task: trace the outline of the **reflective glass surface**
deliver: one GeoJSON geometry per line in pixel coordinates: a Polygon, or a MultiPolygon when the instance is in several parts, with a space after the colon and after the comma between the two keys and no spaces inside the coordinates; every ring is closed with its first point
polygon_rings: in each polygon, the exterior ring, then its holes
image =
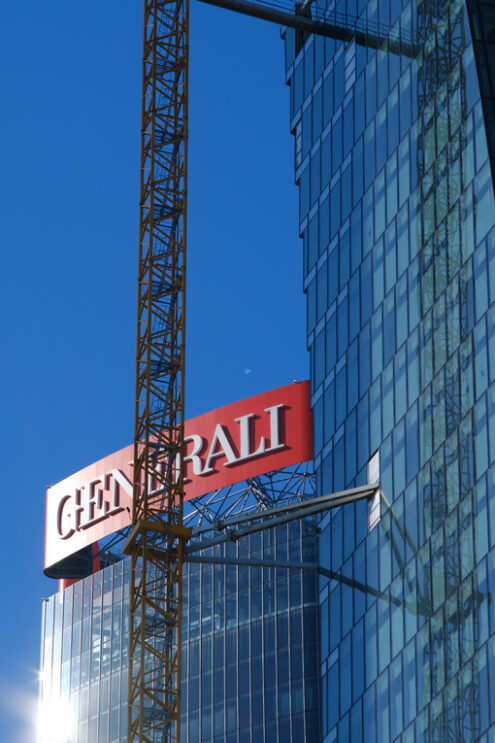
{"type": "MultiPolygon", "coordinates": [[[[227,564],[185,564],[183,590],[183,627],[181,740],[185,743],[266,743],[277,740],[295,743],[319,739],[318,628],[318,591],[316,571],[228,565],[229,558],[263,559],[271,561],[316,563],[317,554],[316,527],[311,521],[294,521],[216,548],[212,556],[225,559],[227,564]]],[[[41,706],[45,713],[61,720],[56,743],[122,743],[126,742],[129,596],[130,566],[126,558],[77,583],[44,601],[43,618],[41,706]]]]}
{"type": "Polygon", "coordinates": [[[291,91],[291,128],[295,136],[295,166],[300,198],[300,231],[303,239],[316,467],[320,494],[366,483],[366,463],[379,451],[382,493],[380,521],[369,530],[366,502],[346,507],[324,517],[319,545],[321,563],[338,574],[335,580],[320,579],[320,667],[322,740],[379,743],[398,741],[492,741],[495,731],[495,613],[491,595],[495,581],[495,213],[486,131],[465,2],[341,0],[326,6],[368,23],[378,22],[420,43],[414,56],[315,37],[302,38],[289,30],[285,33],[286,75],[291,91]]]}

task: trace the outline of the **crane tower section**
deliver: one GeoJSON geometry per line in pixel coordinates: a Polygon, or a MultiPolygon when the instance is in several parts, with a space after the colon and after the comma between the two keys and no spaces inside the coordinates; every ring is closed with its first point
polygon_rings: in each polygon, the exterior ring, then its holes
{"type": "Polygon", "coordinates": [[[145,0],[144,27],[138,304],[132,532],[126,542],[125,551],[131,555],[130,666],[129,670],[128,743],[160,740],[179,741],[179,718],[182,552],[188,532],[182,525],[183,482],[186,218],[188,52],[188,0],[145,0]]]}

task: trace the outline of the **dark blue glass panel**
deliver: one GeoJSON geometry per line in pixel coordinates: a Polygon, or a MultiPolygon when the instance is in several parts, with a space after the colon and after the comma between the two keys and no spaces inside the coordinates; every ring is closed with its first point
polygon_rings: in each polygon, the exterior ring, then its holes
{"type": "Polygon", "coordinates": [[[362,466],[369,460],[369,416],[368,395],[365,395],[360,401],[357,410],[358,419],[357,424],[358,428],[357,432],[358,436],[358,466],[362,466]]]}
{"type": "MultiPolygon", "coordinates": [[[[341,641],[339,657],[340,655],[340,715],[343,716],[350,706],[351,702],[352,681],[351,674],[352,663],[351,656],[351,639],[349,634],[341,641]]],[[[350,593],[352,598],[351,588],[343,585],[342,589],[343,593],[350,593]]]]}
{"type": "Polygon", "coordinates": [[[366,129],[364,135],[364,188],[367,189],[373,181],[375,176],[375,144],[376,140],[375,129],[375,120],[373,119],[366,129]]]}
{"type": "Polygon", "coordinates": [[[389,155],[394,151],[398,144],[399,138],[399,118],[398,89],[396,86],[390,93],[387,102],[387,128],[388,150],[389,155]]]}
{"type": "Polygon", "coordinates": [[[327,373],[335,366],[337,359],[337,313],[334,313],[327,322],[326,329],[326,365],[327,373]]]}
{"type": "MultiPolygon", "coordinates": [[[[388,70],[388,63],[389,55],[384,51],[378,50],[376,55],[377,61],[377,71],[378,93],[378,105],[382,104],[385,99],[386,99],[389,87],[388,70]]],[[[388,5],[387,0],[384,1],[385,8],[388,5]]]]}
{"type": "Polygon", "coordinates": [[[335,430],[335,385],[333,380],[325,390],[324,395],[324,409],[325,413],[324,422],[324,442],[327,443],[335,430]]]}
{"type": "Polygon", "coordinates": [[[353,211],[351,217],[351,234],[350,238],[351,244],[351,273],[358,269],[360,264],[362,251],[361,246],[362,239],[361,226],[361,204],[359,203],[357,207],[353,211]]]}
{"type": "Polygon", "coordinates": [[[343,172],[341,176],[341,197],[342,201],[341,210],[341,218],[343,223],[349,216],[352,208],[352,175],[351,166],[349,165],[343,172]]]}
{"type": "Polygon", "coordinates": [[[324,38],[320,36],[314,36],[314,76],[316,81],[319,78],[323,71],[325,61],[324,58],[324,38]]]}
{"type": "Polygon", "coordinates": [[[323,329],[316,338],[314,346],[314,371],[313,369],[314,377],[314,388],[318,387],[323,380],[325,373],[325,332],[323,329]]]}
{"type": "Polygon", "coordinates": [[[414,406],[408,413],[406,420],[406,450],[407,454],[406,461],[406,470],[407,482],[410,482],[417,472],[419,467],[419,437],[418,418],[416,406],[414,406]]]}
{"type": "Polygon", "coordinates": [[[355,136],[357,137],[363,132],[365,124],[365,107],[364,84],[364,75],[360,75],[355,84],[354,107],[355,136]]]}
{"type": "Polygon", "coordinates": [[[346,387],[347,385],[346,370],[344,366],[336,375],[336,428],[338,428],[345,419],[346,411],[346,387]]]}
{"type": "Polygon", "coordinates": [[[310,186],[311,190],[310,204],[313,205],[318,198],[320,193],[320,149],[317,149],[313,155],[311,159],[311,182],[310,186]]]}
{"type": "Polygon", "coordinates": [[[377,113],[376,120],[376,168],[377,172],[381,170],[385,163],[387,155],[387,108],[386,104],[383,104],[377,113]]]}
{"type": "Polygon", "coordinates": [[[339,290],[342,290],[348,282],[350,270],[350,247],[349,243],[350,237],[349,230],[341,238],[338,243],[339,257],[339,290]]]}
{"type": "MultiPolygon", "coordinates": [[[[327,135],[325,139],[323,139],[321,146],[321,186],[323,190],[326,187],[330,181],[331,175],[331,136],[327,135]]],[[[328,243],[329,229],[325,234],[325,242],[328,243]]]]}
{"type": "Polygon", "coordinates": [[[365,739],[366,743],[376,743],[376,722],[375,699],[375,684],[366,691],[364,697],[363,724],[365,732],[365,739]]]}
{"type": "Polygon", "coordinates": [[[349,152],[354,141],[354,126],[353,105],[353,101],[351,100],[344,109],[343,114],[343,157],[345,157],[349,152]]]}
{"type": "Polygon", "coordinates": [[[330,226],[329,199],[328,196],[323,202],[318,210],[319,216],[319,250],[320,256],[327,248],[329,240],[330,226]]]}
{"type": "Polygon", "coordinates": [[[349,411],[357,404],[358,396],[358,381],[359,377],[358,358],[358,346],[356,339],[349,347],[347,354],[347,406],[349,411]]]}
{"type": "Polygon", "coordinates": [[[349,304],[350,308],[349,317],[349,339],[352,340],[357,336],[360,328],[360,277],[357,271],[352,277],[349,284],[349,304]]]}
{"type": "Polygon", "coordinates": [[[366,121],[369,122],[375,114],[376,110],[376,55],[369,63],[366,69],[366,121]]]}
{"type": "Polygon", "coordinates": [[[394,294],[392,291],[384,301],[384,311],[383,315],[384,331],[383,335],[384,341],[384,363],[387,364],[392,357],[395,351],[395,301],[394,294]]]}
{"type": "Polygon", "coordinates": [[[309,166],[305,168],[305,169],[301,175],[299,183],[299,201],[300,221],[306,216],[309,208],[309,166]]]}
{"type": "MultiPolygon", "coordinates": [[[[345,447],[346,455],[346,483],[352,482],[356,468],[356,411],[355,409],[346,417],[345,428],[345,435],[346,443],[345,447]]],[[[353,517],[354,513],[352,509],[348,509],[347,521],[352,519],[352,534],[343,536],[345,540],[344,547],[350,549],[354,544],[354,521],[353,517]]]]}
{"type": "Polygon", "coordinates": [[[372,310],[372,280],[371,259],[371,255],[368,255],[363,261],[360,270],[361,300],[361,326],[365,325],[371,316],[372,310]]]}
{"type": "Polygon", "coordinates": [[[341,217],[340,209],[341,205],[341,199],[340,192],[341,194],[340,181],[337,181],[331,189],[330,194],[330,238],[333,239],[337,233],[340,227],[341,217]]]}
{"type": "Polygon", "coordinates": [[[304,96],[306,97],[310,92],[313,85],[314,79],[314,53],[313,44],[309,44],[305,49],[304,58],[304,96]]]}
{"type": "Polygon", "coordinates": [[[344,96],[344,58],[342,54],[334,64],[334,110],[336,110],[342,101],[344,96]]]}
{"type": "Polygon", "coordinates": [[[320,398],[314,407],[315,413],[313,417],[314,439],[314,448],[315,452],[321,451],[323,444],[323,397],[320,398]],[[315,415],[317,411],[318,415],[315,415]]]}
{"type": "MultiPolygon", "coordinates": [[[[320,88],[315,94],[313,99],[312,114],[312,143],[314,144],[320,136],[322,129],[323,112],[322,109],[322,89],[320,88]]],[[[304,123],[303,125],[303,137],[304,135],[304,123]]]]}
{"type": "MultiPolygon", "coordinates": [[[[343,437],[335,444],[334,451],[334,482],[333,489],[337,491],[345,489],[345,476],[344,465],[345,461],[344,450],[344,439],[343,437]]],[[[337,395],[337,406],[340,398],[337,395]]],[[[338,394],[341,394],[340,390],[338,394]]]]}
{"type": "Polygon", "coordinates": [[[335,726],[339,718],[340,713],[339,706],[339,680],[338,663],[335,663],[330,669],[328,673],[327,682],[328,695],[327,698],[328,722],[328,728],[330,729],[335,726]]]}
{"type": "Polygon", "coordinates": [[[338,358],[341,357],[348,345],[348,298],[346,295],[339,303],[337,308],[338,328],[338,358]]]}
{"type": "Polygon", "coordinates": [[[350,718],[349,713],[346,713],[340,720],[338,726],[337,740],[350,740],[350,718]]]}
{"type": "Polygon", "coordinates": [[[302,60],[296,65],[294,73],[293,84],[291,87],[292,97],[292,117],[293,117],[302,104],[303,90],[303,65],[302,60]]]}
{"type": "Polygon", "coordinates": [[[333,73],[331,73],[325,77],[323,81],[323,128],[330,121],[333,111],[333,73]]]}
{"type": "Polygon", "coordinates": [[[313,328],[316,322],[316,277],[310,283],[307,290],[307,301],[308,323],[308,329],[313,328]]]}
{"type": "Polygon", "coordinates": [[[310,104],[303,110],[302,119],[302,159],[304,159],[310,150],[312,143],[312,136],[311,138],[312,129],[311,125],[312,119],[312,109],[310,104]]]}
{"type": "Polygon", "coordinates": [[[354,156],[352,160],[353,176],[353,205],[356,205],[362,197],[364,184],[363,155],[363,137],[361,136],[358,140],[354,149],[354,156]]]}
{"type": "Polygon", "coordinates": [[[316,213],[309,222],[308,233],[308,265],[307,270],[310,271],[317,259],[318,255],[318,240],[319,236],[318,223],[318,213],[316,213]]]}
{"type": "Polygon", "coordinates": [[[364,623],[361,619],[353,628],[352,633],[352,698],[354,702],[361,696],[364,691],[364,623]]]}

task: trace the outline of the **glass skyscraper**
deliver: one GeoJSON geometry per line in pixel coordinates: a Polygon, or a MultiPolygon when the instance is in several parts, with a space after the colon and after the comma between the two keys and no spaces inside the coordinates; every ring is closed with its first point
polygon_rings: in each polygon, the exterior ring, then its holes
{"type": "Polygon", "coordinates": [[[495,216],[489,146],[494,138],[492,55],[494,3],[428,0],[340,0],[318,10],[339,13],[342,26],[358,17],[371,36],[377,27],[413,46],[378,48],[285,31],[286,77],[291,93],[291,128],[295,138],[295,168],[300,198],[300,227],[304,248],[304,286],[307,296],[307,335],[310,352],[317,492],[328,493],[366,482],[366,463],[379,451],[382,495],[379,521],[371,528],[364,502],[329,513],[320,525],[320,563],[337,573],[337,579],[319,579],[321,724],[323,743],[463,742],[495,740],[495,299],[495,216]]]}
{"type": "MultiPolygon", "coordinates": [[[[319,718],[317,573],[295,569],[228,564],[230,558],[236,559],[314,563],[317,558],[316,523],[310,519],[279,525],[215,548],[210,556],[227,564],[184,564],[183,601],[181,716],[181,740],[185,743],[254,743],[317,741],[319,737],[319,718]]],[[[130,560],[123,558],[47,599],[43,604],[41,709],[43,721],[40,743],[124,743],[127,739],[127,709],[130,560]]],[[[147,708],[144,713],[152,715],[154,710],[147,708]]]]}

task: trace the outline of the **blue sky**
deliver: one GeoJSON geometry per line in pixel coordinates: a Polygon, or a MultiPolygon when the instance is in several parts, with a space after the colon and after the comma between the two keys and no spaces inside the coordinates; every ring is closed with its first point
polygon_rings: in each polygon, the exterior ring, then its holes
{"type": "MultiPolygon", "coordinates": [[[[45,487],[132,441],[133,421],[142,15],[142,0],[88,0],[84,3],[30,0],[0,5],[1,180],[0,217],[3,262],[0,323],[2,336],[1,394],[3,493],[1,557],[2,597],[0,644],[0,727],[3,743],[32,742],[39,656],[41,598],[54,592],[56,585],[42,574],[45,487]]],[[[284,84],[283,49],[278,27],[191,1],[190,132],[186,407],[188,417],[309,375],[305,344],[305,307],[301,284],[301,249],[297,225],[297,190],[293,183],[293,143],[289,131],[289,93],[284,84]]]]}

